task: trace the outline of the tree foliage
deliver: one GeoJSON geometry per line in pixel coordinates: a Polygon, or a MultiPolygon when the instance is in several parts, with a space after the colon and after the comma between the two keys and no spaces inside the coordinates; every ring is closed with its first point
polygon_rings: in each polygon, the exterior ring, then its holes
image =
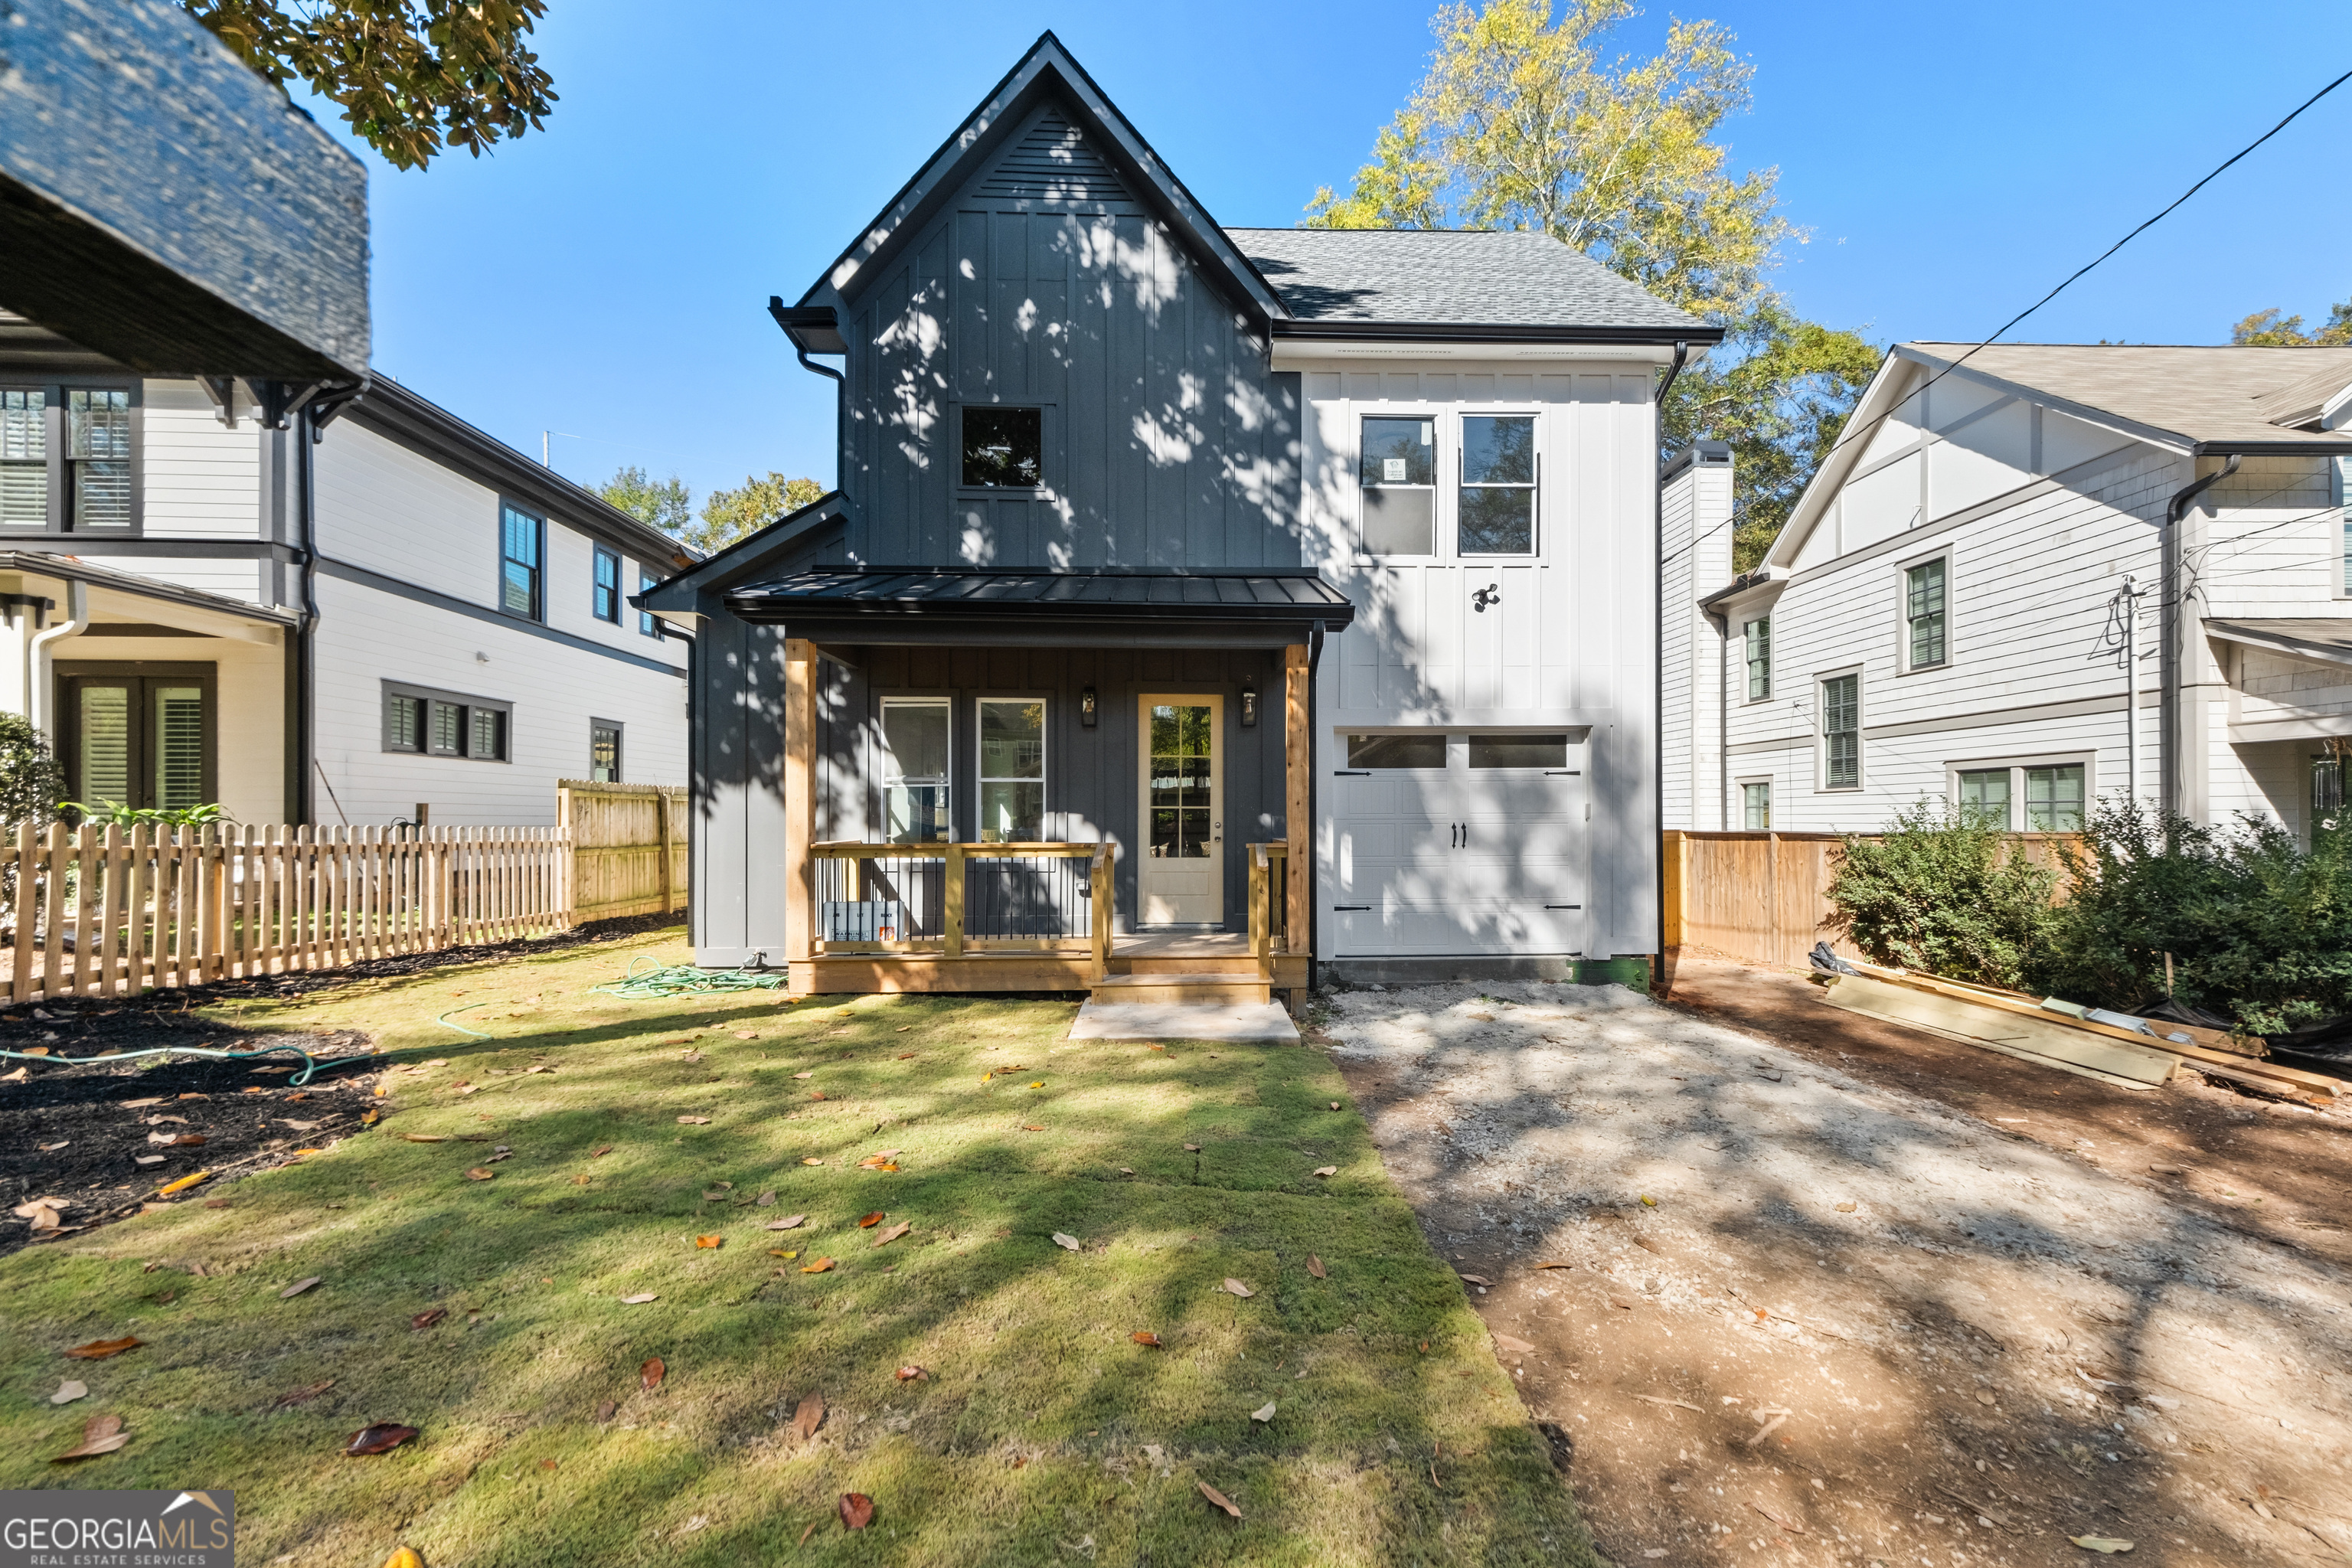
{"type": "Polygon", "coordinates": [[[1786,517],[1813,465],[1832,443],[1879,358],[1863,337],[1801,321],[1766,280],[1782,245],[1805,238],[1779,211],[1775,169],[1732,174],[1720,132],[1727,118],[1748,108],[1753,67],[1735,53],[1733,36],[1713,21],[1675,22],[1654,58],[1604,57],[1608,34],[1634,10],[1631,0],[1567,0],[1556,19],[1549,0],[1488,0],[1480,9],[1454,0],[1431,20],[1437,45],[1420,85],[1377,138],[1372,155],[1345,194],[1323,186],[1307,207],[1310,227],[1501,227],[1540,230],[1579,248],[1662,299],[1727,330],[1727,342],[1678,378],[1664,414],[1670,445],[1705,435],[1730,441],[1738,459],[1737,565],[1751,566],[1786,517]]]}
{"type": "Polygon", "coordinates": [[[1849,836],[1837,857],[1829,894],[1836,921],[1867,956],[1881,963],[1997,986],[2016,987],[2050,931],[2057,872],[2032,863],[2003,833],[1924,802],[1900,811],[1878,840],[1849,836]]]}
{"type": "Polygon", "coordinates": [[[2231,343],[2241,345],[2300,347],[2352,345],[2352,299],[2332,306],[2327,321],[2306,333],[2303,315],[2285,316],[2276,308],[2258,311],[2242,318],[2232,329],[2231,343]]]}
{"type": "Polygon", "coordinates": [[[397,168],[422,168],[446,147],[463,147],[478,157],[492,143],[541,128],[556,100],[551,79],[526,41],[545,9],[544,0],[182,0],[186,9],[252,68],[280,87],[297,78],[341,108],[352,130],[397,168]]]}
{"type": "Polygon", "coordinates": [[[0,826],[12,830],[26,821],[43,828],[52,820],[66,790],[63,772],[41,731],[21,715],[0,712],[0,826]]]}
{"type": "Polygon", "coordinates": [[[635,465],[620,468],[612,479],[598,488],[598,494],[608,503],[671,535],[682,537],[692,522],[690,490],[684,481],[675,475],[658,481],[652,479],[646,469],[635,465]]]}
{"type": "Polygon", "coordinates": [[[821,500],[826,489],[812,478],[791,478],[772,469],[765,478],[748,477],[741,486],[716,490],[706,500],[697,524],[677,532],[682,541],[707,552],[714,552],[793,511],[821,500]]]}

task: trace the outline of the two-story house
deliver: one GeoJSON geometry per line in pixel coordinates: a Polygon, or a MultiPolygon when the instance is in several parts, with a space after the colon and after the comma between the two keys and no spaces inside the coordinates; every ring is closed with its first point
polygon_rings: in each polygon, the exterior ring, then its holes
{"type": "Polygon", "coordinates": [[[215,802],[243,823],[533,825],[552,823],[559,778],[683,784],[686,740],[685,645],[627,597],[693,559],[673,541],[386,378],[296,401],[289,384],[134,371],[16,315],[0,314],[0,703],[36,721],[60,753],[70,799],[178,809],[215,802]]]}
{"type": "Polygon", "coordinates": [[[1655,952],[1655,395],[1662,371],[1719,335],[1549,238],[1524,234],[1223,229],[1049,33],[794,304],[771,307],[809,369],[839,378],[839,490],[645,595],[644,604],[694,634],[695,944],[701,963],[789,963],[794,990],[1094,988],[1098,997],[1254,996],[1306,985],[1318,960],[1361,976],[1569,972],[1576,963],[1655,952]]]}
{"type": "Polygon", "coordinates": [[[1727,473],[1695,456],[1668,467],[1670,610],[1664,621],[1671,827],[1867,831],[1923,798],[2014,830],[2073,831],[2100,800],[2129,798],[2212,826],[2257,813],[2305,834],[2339,812],[2352,720],[2352,348],[1916,343],[1895,347],[1760,566],[1734,579],[1729,571],[1727,473]]]}

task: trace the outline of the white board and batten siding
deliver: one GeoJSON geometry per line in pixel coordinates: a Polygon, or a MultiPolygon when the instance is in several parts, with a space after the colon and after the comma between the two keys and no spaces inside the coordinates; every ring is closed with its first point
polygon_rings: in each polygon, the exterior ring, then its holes
{"type": "Polygon", "coordinates": [[[1655,951],[1655,816],[1653,788],[1655,595],[1654,370],[1642,363],[1479,361],[1458,355],[1443,365],[1374,359],[1303,368],[1307,446],[1302,514],[1307,559],[1358,606],[1353,626],[1327,642],[1318,681],[1318,837],[1323,951],[1332,959],[1600,956],[1655,951]],[[1536,551],[1528,556],[1464,556],[1457,551],[1455,495],[1464,415],[1533,415],[1539,461],[1536,551]],[[1359,441],[1365,416],[1421,416],[1433,420],[1437,445],[1436,553],[1426,557],[1372,559],[1360,549],[1359,441]],[[1349,735],[1381,732],[1445,736],[1445,767],[1362,771],[1349,767],[1349,735]],[[1468,765],[1470,734],[1566,734],[1565,766],[1475,770],[1468,765]]]}

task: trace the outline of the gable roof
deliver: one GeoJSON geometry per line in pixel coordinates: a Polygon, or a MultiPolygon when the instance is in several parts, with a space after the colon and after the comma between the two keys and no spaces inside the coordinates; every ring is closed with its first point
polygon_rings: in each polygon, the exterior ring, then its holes
{"type": "Polygon", "coordinates": [[[655,611],[695,612],[699,593],[727,587],[766,566],[778,556],[801,546],[825,525],[844,519],[847,505],[838,489],[751,531],[642,592],[629,600],[637,608],[655,611]]]}
{"type": "Polygon", "coordinates": [[[1241,228],[1226,231],[1282,298],[1291,320],[1274,323],[1276,336],[1380,335],[1379,329],[1425,329],[1425,335],[1459,336],[1461,328],[1484,328],[1479,335],[1515,336],[1514,330],[1537,329],[1549,338],[1575,332],[1591,340],[1719,342],[1723,331],[1664,302],[1576,249],[1544,233],[1506,230],[1241,228]]]}
{"type": "Polygon", "coordinates": [[[964,182],[995,153],[1037,104],[1051,96],[1066,107],[1082,134],[1093,140],[1116,173],[1233,295],[1267,319],[1287,313],[1279,297],[1049,29],[1037,41],[800,300],[803,309],[849,301],[953,198],[964,182]]]}

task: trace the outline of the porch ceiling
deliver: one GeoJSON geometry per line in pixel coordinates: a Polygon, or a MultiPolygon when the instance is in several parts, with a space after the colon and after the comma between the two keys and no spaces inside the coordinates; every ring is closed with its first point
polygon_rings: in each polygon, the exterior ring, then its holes
{"type": "Polygon", "coordinates": [[[1052,572],[877,566],[810,568],[771,581],[742,585],[724,595],[729,609],[747,621],[786,625],[794,636],[814,640],[872,645],[929,644],[1159,647],[1277,647],[1307,641],[1317,626],[1334,633],[1352,622],[1352,603],[1309,570],[1194,572],[1118,570],[1052,572]]]}

